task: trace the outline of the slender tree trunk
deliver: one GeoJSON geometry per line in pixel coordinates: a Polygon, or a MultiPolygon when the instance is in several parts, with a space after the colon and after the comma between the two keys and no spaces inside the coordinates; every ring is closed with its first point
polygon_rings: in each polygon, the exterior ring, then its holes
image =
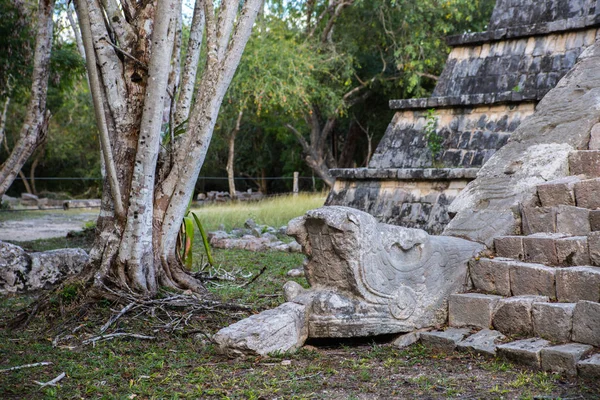
{"type": "Polygon", "coordinates": [[[33,73],[32,78],[31,97],[28,105],[26,118],[20,133],[19,139],[8,158],[0,168],[0,197],[6,192],[25,163],[35,150],[43,141],[50,115],[46,110],[46,102],[50,64],[50,57],[53,33],[53,20],[54,0],[40,0],[39,3],[33,73]]]}
{"type": "Polygon", "coordinates": [[[243,111],[239,111],[236,123],[234,128],[230,134],[228,140],[228,158],[226,168],[228,179],[230,198],[234,201],[237,197],[236,192],[234,172],[235,146],[236,137],[240,130],[241,120],[243,116],[243,111]]]}
{"type": "Polygon", "coordinates": [[[11,99],[10,97],[6,97],[4,101],[4,106],[3,104],[2,112],[0,115],[0,142],[4,141],[6,122],[7,113],[8,109],[11,99]]]}

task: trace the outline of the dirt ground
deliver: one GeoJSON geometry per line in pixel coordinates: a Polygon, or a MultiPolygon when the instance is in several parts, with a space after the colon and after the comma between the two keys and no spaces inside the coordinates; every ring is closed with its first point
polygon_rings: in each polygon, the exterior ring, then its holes
{"type": "Polygon", "coordinates": [[[12,211],[0,211],[0,240],[15,241],[21,242],[59,237],[65,237],[69,231],[81,231],[87,223],[95,221],[98,215],[98,210],[88,209],[84,210],[75,210],[65,211],[61,210],[16,212],[12,211]]]}

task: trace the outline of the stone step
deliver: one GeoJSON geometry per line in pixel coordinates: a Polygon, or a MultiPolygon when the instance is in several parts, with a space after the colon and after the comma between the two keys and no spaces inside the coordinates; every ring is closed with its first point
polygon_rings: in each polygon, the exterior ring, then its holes
{"type": "Polygon", "coordinates": [[[494,245],[497,257],[509,258],[517,260],[555,266],[571,266],[600,265],[600,232],[591,232],[587,235],[581,236],[565,236],[561,234],[545,234],[539,233],[526,236],[501,236],[494,238],[494,245]]]}
{"type": "Polygon", "coordinates": [[[575,205],[582,208],[586,208],[591,210],[595,210],[600,208],[600,196],[597,194],[600,193],[600,178],[595,178],[593,179],[582,180],[573,184],[574,189],[575,205]]]}
{"type": "Polygon", "coordinates": [[[494,295],[507,296],[546,296],[550,299],[562,302],[576,302],[582,300],[600,302],[600,267],[588,266],[578,266],[561,268],[551,267],[540,264],[522,262],[517,260],[505,258],[482,258],[477,261],[471,262],[469,266],[469,274],[474,288],[479,291],[494,295]]]}
{"type": "Polygon", "coordinates": [[[589,178],[593,178],[600,177],[600,150],[582,150],[580,151],[574,151],[569,154],[569,167],[571,175],[583,175],[589,178]]]}
{"type": "Polygon", "coordinates": [[[579,183],[582,179],[578,176],[568,176],[563,178],[547,182],[537,186],[537,193],[542,207],[550,207],[562,205],[576,206],[574,190],[575,184],[579,183]]]}
{"type": "Polygon", "coordinates": [[[525,206],[521,207],[522,231],[523,235],[529,235],[539,233],[559,233],[564,235],[577,236],[588,235],[592,230],[590,224],[590,209],[575,206],[565,205],[558,205],[550,207],[535,207],[525,206]]]}
{"type": "Polygon", "coordinates": [[[507,342],[507,338],[499,331],[484,329],[472,334],[470,330],[462,328],[449,328],[442,331],[423,332],[420,336],[420,343],[437,351],[450,352],[454,350],[492,356],[498,355],[511,361],[546,371],[563,374],[569,376],[580,376],[586,378],[600,378],[600,353],[593,354],[596,349],[592,345],[572,342],[555,345],[550,341],[540,337],[536,337],[507,342]]]}

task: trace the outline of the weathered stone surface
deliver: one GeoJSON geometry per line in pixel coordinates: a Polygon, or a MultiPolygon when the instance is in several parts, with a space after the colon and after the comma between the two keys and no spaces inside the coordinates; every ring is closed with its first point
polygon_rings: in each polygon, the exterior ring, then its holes
{"type": "Polygon", "coordinates": [[[492,314],[495,307],[498,302],[503,297],[494,295],[486,295],[474,293],[467,293],[463,294],[455,294],[450,296],[449,305],[449,325],[455,327],[465,327],[469,326],[484,329],[489,329],[492,324],[492,314]]]}
{"type": "Polygon", "coordinates": [[[589,254],[592,265],[600,266],[600,230],[595,232],[591,232],[588,236],[588,246],[589,254]]]}
{"type": "Polygon", "coordinates": [[[585,208],[569,206],[558,206],[556,213],[556,231],[565,234],[577,236],[586,235],[590,232],[589,215],[589,210],[585,208]]]}
{"type": "Polygon", "coordinates": [[[600,304],[595,302],[585,301],[579,301],[576,305],[573,317],[573,325],[572,340],[578,342],[600,347],[600,304]]]}
{"type": "Polygon", "coordinates": [[[499,258],[491,259],[483,258],[479,260],[470,262],[470,276],[474,287],[479,290],[492,294],[496,294],[502,296],[511,296],[510,279],[510,267],[512,260],[499,258]]]}
{"type": "Polygon", "coordinates": [[[503,257],[510,258],[518,260],[523,260],[524,256],[523,241],[523,236],[502,236],[494,238],[494,245],[497,257],[503,257]]]}
{"type": "MultiPolygon", "coordinates": [[[[571,175],[583,175],[589,178],[595,178],[600,176],[600,151],[595,150],[581,151],[582,150],[572,152],[569,157],[569,166],[571,175]]],[[[590,132],[591,128],[587,131],[590,132]]]]}
{"type": "Polygon", "coordinates": [[[444,331],[439,331],[425,332],[421,333],[420,338],[421,342],[425,345],[440,351],[449,352],[454,351],[458,343],[471,333],[469,329],[462,328],[449,328],[444,331]]]}
{"type": "Polygon", "coordinates": [[[575,193],[577,206],[589,209],[595,209],[600,208],[600,196],[597,194],[600,193],[600,179],[596,178],[596,179],[583,180],[575,185],[575,193]]]}
{"type": "Polygon", "coordinates": [[[416,343],[420,340],[420,336],[425,331],[419,330],[400,335],[395,339],[393,340],[392,345],[398,348],[404,348],[412,345],[416,343]]]}
{"type": "Polygon", "coordinates": [[[81,249],[62,249],[50,251],[33,253],[27,253],[19,247],[5,242],[0,242],[0,293],[10,293],[43,289],[47,289],[60,282],[68,276],[80,272],[89,259],[87,253],[81,249]]]}
{"type": "Polygon", "coordinates": [[[541,368],[541,351],[546,347],[550,346],[550,342],[546,340],[537,338],[530,338],[516,341],[498,346],[497,350],[499,355],[509,360],[522,364],[537,368],[541,368]]]}
{"type": "Polygon", "coordinates": [[[572,376],[577,375],[577,364],[581,359],[589,354],[593,349],[593,347],[588,345],[573,343],[543,348],[541,352],[541,366],[543,370],[555,372],[572,376]]]}
{"type": "Polygon", "coordinates": [[[461,341],[456,346],[459,351],[469,351],[486,355],[495,356],[497,346],[507,339],[501,332],[487,329],[483,329],[461,341]]]}
{"type": "Polygon", "coordinates": [[[562,302],[576,302],[580,300],[585,300],[597,302],[600,301],[600,267],[580,266],[579,267],[563,268],[557,269],[556,274],[556,288],[558,300],[562,302]]]}
{"type": "Polygon", "coordinates": [[[555,276],[555,268],[543,266],[543,265],[518,262],[513,262],[510,267],[510,285],[513,296],[536,295],[546,296],[552,299],[556,299],[555,276]]]}
{"type": "Polygon", "coordinates": [[[556,249],[555,240],[561,236],[549,234],[535,234],[523,238],[524,251],[525,255],[525,261],[550,265],[558,265],[558,255],[556,249]]]}
{"type": "Polygon", "coordinates": [[[574,237],[563,238],[555,240],[558,262],[558,264],[570,266],[575,265],[590,265],[590,260],[588,248],[587,236],[576,236],[574,237]]]}
{"type": "Polygon", "coordinates": [[[505,334],[516,335],[523,334],[528,335],[533,332],[533,324],[531,312],[534,302],[549,302],[548,297],[540,296],[519,296],[499,300],[494,309],[492,320],[495,329],[505,334]]]}
{"type": "Polygon", "coordinates": [[[447,317],[447,301],[450,294],[464,289],[468,260],[482,249],[481,245],[456,238],[429,236],[425,231],[380,224],[369,214],[348,207],[325,207],[309,212],[303,217],[290,221],[288,233],[297,238],[309,260],[305,268],[306,279],[315,288],[311,290],[313,298],[309,311],[309,331],[311,337],[348,337],[403,332],[444,323],[447,317]]]}
{"type": "Polygon", "coordinates": [[[271,353],[295,351],[303,345],[308,336],[307,315],[307,306],[288,302],[274,309],[264,311],[220,330],[213,337],[219,351],[230,356],[259,355],[267,355],[271,353]]]}
{"type": "Polygon", "coordinates": [[[600,210],[590,210],[589,220],[590,224],[590,227],[591,231],[600,231],[600,210]]]}
{"type": "Polygon", "coordinates": [[[537,186],[537,194],[543,207],[549,207],[561,205],[568,205],[575,206],[574,189],[574,185],[582,179],[576,176],[570,176],[542,184],[537,186]]]}
{"type": "Polygon", "coordinates": [[[600,150],[600,123],[594,125],[591,131],[589,144],[588,147],[589,150],[600,150]]]}
{"type": "Polygon", "coordinates": [[[532,309],[533,326],[535,335],[554,342],[563,343],[571,340],[572,324],[572,320],[575,304],[569,303],[543,303],[534,303],[532,309]]]}
{"type": "Polygon", "coordinates": [[[528,206],[522,208],[521,212],[522,222],[522,230],[524,235],[529,235],[537,233],[552,233],[556,232],[556,208],[552,207],[526,207],[528,206]]]}
{"type": "Polygon", "coordinates": [[[572,150],[588,147],[590,129],[600,120],[600,109],[596,107],[596,99],[600,97],[600,70],[594,67],[600,63],[600,44],[595,44],[582,53],[575,68],[566,76],[537,105],[535,114],[523,121],[511,137],[509,142],[492,156],[479,172],[478,177],[463,190],[449,207],[449,211],[456,214],[443,233],[465,237],[490,245],[495,236],[516,234],[520,220],[514,210],[519,204],[534,204],[536,185],[577,173],[568,169],[568,155],[572,150]]]}
{"type": "Polygon", "coordinates": [[[578,372],[579,376],[586,378],[596,379],[600,378],[600,353],[595,354],[588,358],[580,361],[577,365],[578,372]]]}

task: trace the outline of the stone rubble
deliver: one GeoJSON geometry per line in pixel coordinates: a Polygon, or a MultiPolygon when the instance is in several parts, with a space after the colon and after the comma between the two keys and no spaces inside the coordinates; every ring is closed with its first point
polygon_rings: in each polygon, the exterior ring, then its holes
{"type": "Polygon", "coordinates": [[[284,242],[279,237],[284,236],[286,231],[286,227],[282,227],[278,229],[264,225],[258,225],[252,219],[248,219],[245,224],[245,227],[241,229],[233,229],[230,233],[226,232],[224,227],[217,231],[209,232],[208,237],[210,245],[216,248],[227,249],[242,249],[255,252],[267,251],[271,250],[295,253],[299,253],[302,251],[301,247],[296,241],[284,242]]]}

